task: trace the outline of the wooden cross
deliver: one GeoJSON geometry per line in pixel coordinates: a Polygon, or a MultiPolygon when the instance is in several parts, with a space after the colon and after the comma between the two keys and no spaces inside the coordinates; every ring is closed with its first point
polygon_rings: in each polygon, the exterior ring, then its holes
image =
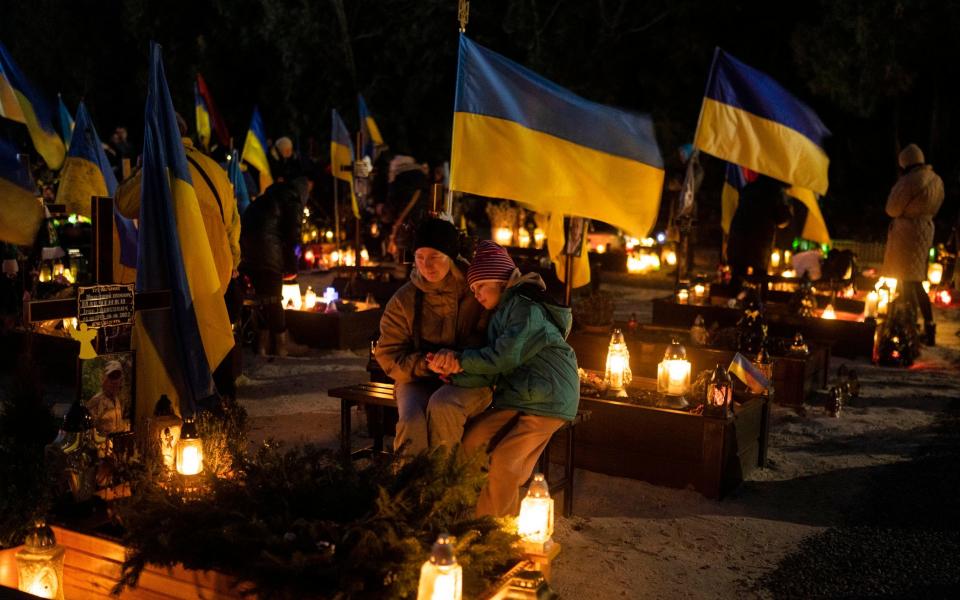
{"type": "MultiPolygon", "coordinates": [[[[114,214],[113,199],[109,197],[91,197],[92,209],[93,237],[91,247],[91,264],[94,270],[93,283],[97,285],[114,283],[113,264],[113,240],[114,214]]],[[[31,301],[27,304],[25,319],[28,323],[77,317],[77,298],[69,298],[31,301]]],[[[170,294],[168,290],[140,292],[135,294],[134,305],[135,311],[164,309],[170,308],[170,294]]],[[[105,343],[103,332],[98,332],[96,343],[97,351],[102,351],[105,343]]]]}

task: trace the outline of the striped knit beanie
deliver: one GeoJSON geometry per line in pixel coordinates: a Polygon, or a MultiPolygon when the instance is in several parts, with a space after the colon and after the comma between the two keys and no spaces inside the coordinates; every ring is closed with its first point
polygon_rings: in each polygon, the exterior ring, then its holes
{"type": "Polygon", "coordinates": [[[505,249],[491,240],[483,240],[478,243],[474,257],[467,271],[467,283],[471,288],[477,283],[487,281],[508,281],[517,267],[505,249]]]}

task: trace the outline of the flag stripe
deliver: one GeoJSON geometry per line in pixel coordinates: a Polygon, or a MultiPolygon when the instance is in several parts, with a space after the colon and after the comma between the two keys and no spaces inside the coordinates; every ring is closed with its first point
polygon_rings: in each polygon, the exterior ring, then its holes
{"type": "Polygon", "coordinates": [[[714,100],[746,111],[759,117],[779,123],[804,136],[814,144],[822,147],[824,138],[831,134],[813,110],[794,96],[768,75],[741,62],[717,47],[705,96],[714,100]]]}
{"type": "Polygon", "coordinates": [[[704,97],[700,120],[695,141],[695,146],[708,153],[788,183],[808,188],[822,195],[826,193],[828,186],[827,174],[829,159],[821,148],[794,130],[779,123],[760,117],[741,109],[704,97]]]}
{"type": "Polygon", "coordinates": [[[351,207],[355,217],[359,219],[359,210],[355,194],[353,172],[344,168],[352,165],[354,157],[354,148],[348,131],[337,111],[333,109],[332,114],[330,154],[331,152],[331,168],[332,174],[335,178],[350,182],[351,207]]]}
{"type": "Polygon", "coordinates": [[[25,124],[36,149],[50,168],[55,170],[61,168],[65,155],[65,147],[53,124],[52,113],[49,106],[36,92],[11,57],[1,42],[0,44],[0,102],[4,116],[25,124]]]}
{"type": "Polygon", "coordinates": [[[455,112],[476,114],[515,122],[530,130],[547,134],[576,144],[662,168],[663,164],[656,141],[652,119],[648,116],[632,113],[586,100],[510,60],[471,41],[461,33],[455,112]]]}
{"type": "Polygon", "coordinates": [[[643,163],[572,143],[564,139],[529,129],[516,122],[474,114],[458,112],[454,116],[453,151],[451,161],[451,188],[476,195],[511,199],[524,203],[541,212],[583,216],[614,224],[634,235],[645,236],[656,220],[664,175],[662,170],[643,163]]]}

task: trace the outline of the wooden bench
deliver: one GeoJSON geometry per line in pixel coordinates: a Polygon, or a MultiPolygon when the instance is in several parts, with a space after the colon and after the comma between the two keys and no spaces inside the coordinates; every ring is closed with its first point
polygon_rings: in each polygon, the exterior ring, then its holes
{"type": "MultiPolygon", "coordinates": [[[[397,408],[393,383],[369,382],[331,389],[327,394],[341,400],[341,454],[346,459],[355,459],[371,456],[376,457],[385,453],[383,441],[384,435],[384,408],[397,408]],[[371,420],[370,429],[373,440],[371,447],[353,451],[351,440],[351,410],[353,406],[368,406],[376,408],[368,413],[371,420]]],[[[547,478],[551,494],[563,491],[563,501],[562,514],[568,518],[573,512],[575,449],[576,445],[575,432],[576,426],[590,419],[590,410],[580,410],[574,420],[566,423],[555,434],[538,460],[538,469],[547,478]],[[562,439],[564,444],[563,476],[558,479],[550,478],[550,449],[558,439],[562,439]]]]}

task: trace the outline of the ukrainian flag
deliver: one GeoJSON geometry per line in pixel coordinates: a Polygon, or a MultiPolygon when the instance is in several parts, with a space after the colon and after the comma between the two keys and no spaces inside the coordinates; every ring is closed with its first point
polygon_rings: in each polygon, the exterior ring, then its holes
{"type": "Polygon", "coordinates": [[[267,139],[261,116],[257,107],[255,107],[249,128],[241,154],[242,161],[246,162],[257,170],[259,174],[259,193],[263,193],[273,182],[269,164],[267,139]]]}
{"type": "Polygon", "coordinates": [[[118,183],[84,103],[80,102],[77,112],[77,120],[72,141],[60,175],[60,183],[57,195],[57,202],[65,205],[65,212],[91,217],[91,197],[113,197],[118,183]]]}
{"type": "Polygon", "coordinates": [[[475,43],[461,33],[454,117],[450,189],[483,196],[514,199],[540,212],[582,216],[607,222],[638,236],[645,236],[656,220],[664,175],[663,164],[650,117],[594,103],[579,97],[518,64],[475,43]]]}
{"type": "Polygon", "coordinates": [[[59,116],[62,136],[66,147],[69,148],[75,124],[74,120],[69,110],[62,99],[62,95],[58,94],[59,116]]]}
{"type": "Polygon", "coordinates": [[[354,156],[354,147],[348,130],[336,110],[332,108],[332,121],[330,155],[331,159],[331,172],[335,178],[349,182],[352,207],[354,216],[359,219],[359,210],[354,190],[354,185],[352,167],[354,156]]]}
{"type": "Polygon", "coordinates": [[[771,387],[772,383],[757,367],[741,354],[738,351],[733,358],[728,368],[729,372],[737,377],[754,393],[760,393],[771,387]]]}
{"type": "Polygon", "coordinates": [[[204,149],[208,149],[212,134],[215,134],[218,141],[222,147],[226,148],[231,145],[230,136],[225,122],[217,109],[207,85],[202,75],[198,73],[195,85],[195,105],[198,136],[204,149]]]}
{"type": "Polygon", "coordinates": [[[210,114],[204,99],[200,94],[199,85],[199,80],[194,85],[196,130],[199,144],[204,151],[208,151],[210,146],[211,130],[210,114]]]}
{"type": "Polygon", "coordinates": [[[44,217],[44,209],[37,197],[36,188],[31,179],[29,172],[20,160],[14,145],[0,137],[0,241],[21,245],[32,245],[44,217]]]}
{"type": "Polygon", "coordinates": [[[376,156],[376,147],[384,145],[383,138],[375,121],[370,114],[365,101],[362,95],[358,93],[359,118],[362,141],[362,156],[369,156],[372,161],[376,156]]]}
{"type": "Polygon", "coordinates": [[[211,372],[222,361],[234,344],[231,328],[182,143],[176,122],[174,108],[164,74],[160,45],[151,44],[151,59],[146,102],[137,280],[136,291],[170,290],[171,309],[138,312],[133,339],[137,355],[137,419],[145,419],[160,396],[165,393],[178,404],[182,415],[189,416],[194,412],[198,401],[215,393],[211,372]]]}
{"type": "MultiPolygon", "coordinates": [[[[114,197],[118,185],[114,172],[109,163],[88,111],[82,101],[78,107],[73,137],[60,176],[60,182],[57,195],[57,202],[65,205],[65,212],[91,217],[91,197],[114,197]]],[[[123,218],[114,204],[114,283],[131,283],[135,275],[137,247],[137,229],[132,219],[123,218]]]]}
{"type": "Polygon", "coordinates": [[[0,116],[24,124],[27,128],[36,149],[50,168],[56,170],[61,167],[65,154],[65,147],[53,124],[53,118],[48,105],[29,83],[7,51],[4,45],[0,42],[0,116]]]}
{"type": "MultiPolygon", "coordinates": [[[[721,195],[722,207],[721,225],[724,232],[728,233],[739,202],[739,193],[748,181],[752,181],[757,176],[754,172],[734,164],[727,162],[725,180],[721,195]]],[[[786,193],[803,204],[807,209],[807,215],[801,233],[801,237],[823,244],[830,244],[830,238],[829,233],[815,194],[809,189],[793,186],[788,189],[786,193]]]]}
{"type": "Polygon", "coordinates": [[[227,167],[228,177],[233,187],[238,209],[238,213],[242,215],[250,203],[250,199],[243,173],[240,167],[240,160],[239,153],[234,148],[228,157],[228,163],[227,167]]]}
{"type": "Polygon", "coordinates": [[[827,192],[829,159],[823,148],[824,139],[831,134],[815,113],[767,75],[744,64],[718,48],[715,53],[701,110],[694,145],[705,152],[787,183],[807,189],[822,195],[827,192]]]}

